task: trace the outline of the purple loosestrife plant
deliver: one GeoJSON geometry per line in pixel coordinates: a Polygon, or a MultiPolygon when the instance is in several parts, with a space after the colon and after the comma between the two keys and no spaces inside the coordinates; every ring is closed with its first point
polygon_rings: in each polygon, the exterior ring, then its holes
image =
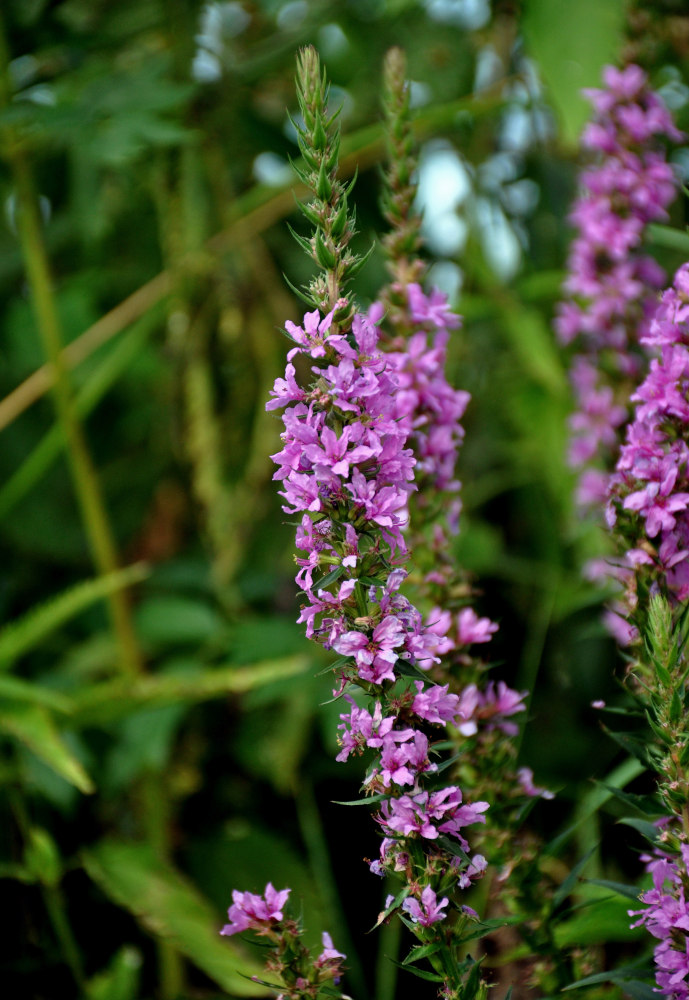
{"type": "Polygon", "coordinates": [[[658,825],[658,842],[647,862],[654,886],[640,896],[644,909],[629,911],[637,920],[633,926],[643,925],[659,941],[654,950],[657,990],[672,1000],[684,1000],[689,994],[689,875],[686,868],[689,855],[689,665],[686,658],[689,539],[689,403],[689,263],[677,271],[672,286],[664,292],[653,319],[643,337],[643,343],[655,353],[644,379],[632,396],[634,411],[609,488],[607,519],[622,549],[617,575],[625,582],[622,625],[625,631],[621,638],[630,645],[626,683],[645,716],[651,731],[645,758],[658,776],[657,810],[664,817],[658,825]]]}
{"type": "MultiPolygon", "coordinates": [[[[643,344],[656,352],[645,378],[631,397],[635,407],[610,485],[607,512],[608,523],[624,543],[623,573],[627,583],[626,596],[629,619],[634,626],[640,596],[643,603],[649,593],[659,591],[674,603],[686,601],[689,596],[689,445],[687,431],[689,415],[689,264],[685,264],[677,272],[672,286],[664,292],[655,316],[643,338],[643,344]]],[[[643,606],[639,612],[643,617],[647,612],[643,606]]]]}
{"type": "MultiPolygon", "coordinates": [[[[513,835],[515,818],[528,797],[548,795],[527,779],[528,768],[515,771],[513,738],[519,730],[511,718],[524,710],[525,692],[513,692],[503,681],[485,683],[485,665],[472,653],[489,642],[498,626],[487,618],[480,618],[469,604],[472,588],[456,564],[451,548],[452,538],[458,533],[462,488],[455,471],[464,433],[461,422],[470,395],[449,385],[445,371],[447,346],[451,330],[460,326],[460,319],[450,310],[445,296],[436,289],[425,295],[420,283],[426,269],[418,256],[420,219],[413,210],[416,193],[414,145],[409,108],[409,91],[405,78],[405,58],[398,48],[387,53],[384,70],[384,106],[388,138],[388,159],[382,208],[391,231],[384,239],[390,281],[369,313],[381,324],[381,339],[397,370],[401,388],[397,398],[398,418],[409,426],[408,439],[416,459],[415,481],[419,489],[409,497],[410,523],[407,534],[416,564],[412,580],[422,605],[427,608],[426,621],[438,637],[439,663],[428,664],[430,676],[438,683],[438,688],[457,697],[465,718],[450,732],[460,754],[456,772],[476,789],[490,788],[493,806],[479,835],[485,840],[493,818],[503,812],[497,827],[513,835]]],[[[514,852],[510,852],[509,864],[514,865],[514,852]]]]}
{"type": "Polygon", "coordinates": [[[599,159],[581,174],[581,194],[570,216],[576,230],[568,261],[569,274],[564,286],[567,297],[559,308],[555,326],[562,344],[573,344],[571,379],[577,408],[571,419],[570,462],[579,472],[577,500],[584,509],[600,504],[606,495],[608,479],[622,428],[628,419],[627,402],[631,385],[644,365],[644,341],[655,306],[656,291],[664,285],[664,273],[654,260],[641,251],[647,224],[664,218],[678,186],[664,154],[664,142],[681,138],[668,111],[649,87],[646,75],[639,67],[631,64],[621,71],[609,66],[604,71],[604,89],[585,92],[594,106],[594,118],[583,133],[582,145],[599,159]]]}
{"type": "MultiPolygon", "coordinates": [[[[344,193],[333,172],[323,181],[323,166],[338,143],[333,117],[326,119],[327,92],[315,54],[307,52],[300,57],[300,106],[305,125],[299,136],[305,161],[314,158],[312,175],[304,176],[316,196],[304,211],[317,230],[311,240],[299,242],[311,250],[325,274],[311,283],[306,297],[317,308],[306,314],[302,325],[285,324],[293,343],[284,379],[277,379],[268,409],[283,409],[283,448],[273,456],[286,512],[300,517],[295,544],[299,551],[297,581],[304,595],[300,619],[308,635],[336,654],[337,692],[348,702],[349,710],[341,714],[339,760],[367,751],[369,760],[363,786],[378,808],[375,817],[383,836],[379,859],[370,864],[376,874],[388,873],[402,881],[402,889],[389,900],[379,920],[396,913],[426,946],[434,977],[448,997],[464,996],[463,980],[474,965],[473,959],[458,960],[453,947],[472,915],[459,901],[461,889],[482,876],[486,860],[475,854],[472,862],[464,829],[484,821],[488,802],[465,802],[461,789],[440,779],[442,757],[439,751],[447,724],[469,723],[477,705],[428,680],[428,670],[439,661],[439,649],[451,645],[402,592],[407,577],[409,520],[417,468],[454,490],[454,456],[462,431],[458,424],[467,396],[450,389],[442,374],[446,331],[459,322],[435,295],[428,299],[414,282],[410,287],[418,324],[429,323],[437,334],[430,346],[423,328],[411,349],[381,351],[380,310],[365,315],[355,309],[343,290],[349,273],[338,273],[336,261],[345,260],[328,219],[339,219],[340,232],[351,232],[344,193]],[[363,705],[352,696],[356,689],[369,700],[363,705]],[[300,378],[292,362],[299,355],[300,378]]],[[[490,636],[490,625],[474,618],[458,623],[457,642],[467,645],[490,636]]],[[[480,988],[474,975],[471,996],[480,988]]],[[[349,260],[350,273],[361,262],[349,260]]]]}

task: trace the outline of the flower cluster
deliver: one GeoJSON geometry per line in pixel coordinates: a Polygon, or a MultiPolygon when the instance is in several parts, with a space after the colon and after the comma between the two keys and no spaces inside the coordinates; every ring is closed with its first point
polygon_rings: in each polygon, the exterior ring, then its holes
{"type": "Polygon", "coordinates": [[[677,601],[684,601],[689,595],[689,446],[686,430],[689,420],[689,265],[685,264],[676,273],[673,285],[664,292],[655,316],[642,342],[660,355],[652,360],[647,375],[631,398],[635,405],[634,419],[630,422],[611,483],[607,519],[629,547],[625,555],[629,602],[633,610],[636,602],[635,579],[641,572],[647,580],[647,587],[659,588],[677,601]]]}
{"type": "MultiPolygon", "coordinates": [[[[454,693],[423,676],[446,651],[488,640],[495,626],[466,607],[453,616],[436,609],[426,619],[400,590],[407,576],[405,532],[414,474],[419,465],[445,488],[455,489],[454,461],[461,434],[459,421],[467,396],[450,389],[443,377],[444,345],[440,330],[431,349],[422,329],[409,350],[380,351],[375,315],[354,314],[350,331],[335,326],[332,314],[309,313],[301,326],[287,324],[286,329],[297,346],[289,352],[286,377],[276,381],[268,408],[284,407],[283,448],[274,455],[286,513],[301,514],[296,541],[299,551],[297,581],[306,597],[300,616],[308,635],[339,654],[340,693],[351,683],[375,699],[366,708],[345,692],[350,710],[341,714],[340,761],[371,748],[375,752],[364,782],[367,793],[383,796],[377,819],[385,835],[380,861],[374,863],[373,871],[402,870],[399,864],[426,865],[431,841],[451,837],[461,850],[469,849],[461,828],[483,821],[488,802],[462,804],[462,791],[454,785],[427,790],[422,783],[438,771],[433,744],[435,726],[476,725],[479,718],[496,720],[516,709],[502,694],[454,693]],[[310,372],[298,380],[292,360],[299,354],[310,362],[310,372]]],[[[462,872],[453,855],[437,864],[445,849],[434,847],[434,868],[423,885],[416,872],[409,882],[420,887],[408,906],[426,906],[422,892],[457,887],[462,872]]],[[[447,327],[457,324],[437,294],[427,298],[418,286],[411,292],[420,324],[430,319],[447,327]]],[[[437,921],[446,915],[440,907],[432,911],[437,921]]]]}
{"type": "Polygon", "coordinates": [[[288,887],[278,891],[269,882],[262,896],[248,892],[233,891],[233,903],[228,912],[230,921],[219,933],[229,936],[249,930],[268,940],[272,946],[270,956],[266,962],[266,969],[279,976],[286,985],[275,1000],[300,1000],[317,996],[321,987],[329,983],[338,983],[343,972],[343,963],[347,956],[335,949],[330,934],[322,932],[323,951],[314,960],[301,941],[302,930],[297,922],[284,916],[284,909],[291,891],[288,887]]]}
{"type": "Polygon", "coordinates": [[[641,910],[630,910],[628,915],[640,918],[632,926],[644,925],[659,942],[654,951],[658,991],[671,1000],[687,1000],[689,996],[689,846],[683,844],[678,858],[662,855],[652,860],[649,866],[653,881],[653,888],[643,893],[640,898],[645,908],[641,910]]]}
{"type": "Polygon", "coordinates": [[[578,232],[570,249],[566,287],[567,300],[560,305],[555,326],[562,344],[576,344],[571,377],[577,408],[571,419],[570,462],[580,472],[578,499],[582,507],[600,503],[606,494],[609,467],[618,442],[619,428],[626,422],[630,380],[639,373],[644,355],[639,346],[647,332],[655,304],[655,293],[664,283],[664,273],[654,260],[640,251],[646,224],[666,217],[666,209],[676,193],[676,180],[663,152],[662,140],[682,138],[665,107],[648,86],[646,75],[637,65],[620,70],[608,66],[604,72],[605,89],[586,91],[596,113],[582,136],[583,147],[599,155],[599,162],[581,174],[582,193],[570,217],[578,232]]]}

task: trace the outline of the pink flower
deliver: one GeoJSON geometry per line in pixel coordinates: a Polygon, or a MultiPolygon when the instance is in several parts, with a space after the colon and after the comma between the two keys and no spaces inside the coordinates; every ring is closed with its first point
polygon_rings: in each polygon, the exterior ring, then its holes
{"type": "Polygon", "coordinates": [[[498,625],[487,618],[481,618],[470,608],[465,608],[457,615],[457,645],[468,645],[476,643],[485,643],[491,641],[492,634],[498,630],[498,625]]]}
{"type": "Polygon", "coordinates": [[[402,904],[402,909],[406,911],[414,923],[418,923],[422,926],[427,927],[446,918],[446,913],[442,911],[449,904],[449,899],[445,896],[439,903],[435,892],[429,885],[422,890],[420,902],[413,897],[407,897],[402,904]]]}
{"type": "Polygon", "coordinates": [[[230,936],[248,929],[265,932],[269,925],[283,920],[283,908],[291,891],[288,887],[277,892],[269,881],[266,887],[263,897],[247,892],[232,891],[233,904],[228,911],[230,923],[222,928],[220,934],[230,936]]]}

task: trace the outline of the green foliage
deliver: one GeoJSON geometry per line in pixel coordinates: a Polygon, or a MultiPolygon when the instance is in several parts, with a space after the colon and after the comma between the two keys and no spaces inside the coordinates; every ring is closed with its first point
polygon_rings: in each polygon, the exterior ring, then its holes
{"type": "Polygon", "coordinates": [[[583,87],[599,87],[601,67],[618,61],[625,22],[625,3],[621,0],[581,0],[575,5],[565,0],[529,0],[525,5],[524,32],[531,56],[535,59],[548,86],[550,95],[561,120],[563,140],[574,146],[589,113],[588,105],[580,92],[583,87]]]}
{"type": "MultiPolygon", "coordinates": [[[[538,804],[528,820],[543,836],[552,892],[541,904],[558,949],[594,946],[602,964],[607,940],[624,965],[571,984],[611,998],[623,990],[644,1000],[646,968],[625,964],[640,948],[625,914],[640,874],[637,854],[618,850],[622,831],[636,848],[657,838],[658,803],[642,773],[658,757],[630,713],[608,739],[588,706],[593,699],[615,700],[615,654],[597,621],[604,594],[580,578],[583,560],[608,553],[599,533],[572,516],[572,480],[565,464],[568,377],[550,328],[569,234],[565,221],[575,184],[572,152],[587,109],[577,89],[598,84],[602,65],[619,57],[625,18],[620,0],[528,0],[522,12],[501,3],[477,31],[449,3],[202,4],[199,0],[9,1],[0,16],[9,51],[0,86],[0,275],[3,342],[0,370],[0,542],[5,562],[0,633],[0,872],[15,919],[4,942],[5,987],[15,994],[101,1000],[268,995],[250,976],[262,971],[241,945],[216,935],[233,890],[291,885],[313,948],[326,928],[349,955],[348,990],[360,1000],[392,1000],[395,969],[418,974],[398,987],[424,999],[436,993],[435,945],[399,945],[385,919],[404,901],[406,889],[385,909],[385,893],[361,861],[379,850],[368,809],[342,809],[379,800],[358,797],[361,760],[334,763],[341,701],[333,701],[332,658],[305,644],[294,591],[293,526],[279,508],[269,455],[279,449],[279,423],[263,409],[270,387],[284,369],[285,341],[275,332],[304,311],[282,284],[309,288],[313,266],[351,280],[351,295],[366,304],[375,297],[385,266],[377,250],[360,266],[381,223],[379,169],[385,145],[377,106],[384,54],[392,43],[405,46],[413,81],[409,128],[425,159],[449,155],[469,192],[454,205],[434,206],[446,224],[460,226],[466,241],[444,248],[430,223],[424,259],[433,280],[449,273],[465,323],[448,345],[451,380],[472,393],[461,465],[465,508],[455,556],[478,579],[480,610],[501,621],[492,675],[534,692],[519,760],[559,793],[556,805],[538,804]],[[75,491],[73,427],[52,407],[39,328],[47,311],[67,346],[63,387],[81,434],[114,550],[114,568],[106,572],[93,561],[75,491]],[[294,50],[315,43],[331,79],[331,105],[302,122],[293,93],[294,50]],[[19,241],[27,188],[34,193],[41,222],[32,249],[19,241]],[[26,270],[45,256],[42,321],[35,319],[36,284],[26,270]],[[552,134],[533,71],[542,79],[559,125],[552,134]],[[321,158],[289,126],[288,113],[316,139],[321,158]],[[302,259],[285,229],[289,221],[312,261],[302,259]],[[314,235],[305,234],[291,188],[314,235]],[[515,153],[510,144],[516,134],[531,135],[515,153]],[[284,181],[290,158],[296,166],[295,183],[284,181]],[[531,208],[513,207],[530,190],[531,208]],[[364,934],[379,912],[377,935],[364,934]],[[509,267],[494,251],[509,247],[509,267]]],[[[517,918],[499,912],[487,892],[470,899],[484,919],[462,937],[468,999],[482,990],[481,936],[508,934],[517,918]]],[[[669,269],[681,263],[689,246],[677,216],[649,232],[654,251],[669,269]]],[[[667,675],[673,657],[667,629],[654,658],[667,675]]],[[[521,975],[514,952],[504,975],[521,975]]],[[[413,219],[403,250],[417,239],[413,219]]]]}
{"type": "Polygon", "coordinates": [[[149,845],[120,842],[111,840],[99,843],[85,853],[83,859],[86,870],[103,891],[119,905],[131,911],[144,926],[175,946],[226,991],[237,996],[263,996],[265,992],[245,978],[260,973],[261,967],[244,956],[233,942],[224,942],[217,937],[218,915],[202,896],[177,872],[157,858],[149,845]]]}

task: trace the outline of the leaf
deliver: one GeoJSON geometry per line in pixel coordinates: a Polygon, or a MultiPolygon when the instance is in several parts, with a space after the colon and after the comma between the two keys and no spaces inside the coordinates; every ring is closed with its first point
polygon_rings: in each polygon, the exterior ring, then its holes
{"type": "Polygon", "coordinates": [[[345,806],[357,806],[374,804],[383,800],[390,798],[389,793],[381,792],[363,799],[352,800],[346,801],[332,800],[334,804],[345,806]]]}
{"type": "Polygon", "coordinates": [[[398,908],[411,892],[411,886],[407,886],[398,893],[379,915],[372,930],[379,926],[392,912],[398,908]]]}
{"type": "Polygon", "coordinates": [[[73,722],[80,725],[101,724],[118,719],[143,706],[161,706],[179,703],[193,703],[233,694],[246,693],[276,680],[296,676],[306,670],[310,661],[304,656],[293,656],[281,660],[262,662],[247,666],[225,667],[175,675],[150,675],[104,682],[92,686],[73,697],[73,722]]]}
{"type": "Polygon", "coordinates": [[[630,734],[622,732],[616,732],[603,725],[602,728],[615,742],[638,760],[647,768],[653,768],[653,763],[650,757],[648,746],[640,741],[630,734]]]}
{"type": "Polygon", "coordinates": [[[143,773],[161,773],[168,764],[173,741],[185,710],[182,704],[153,707],[147,707],[132,713],[120,721],[115,731],[116,739],[105,759],[104,776],[101,783],[102,790],[108,794],[118,793],[127,788],[143,773]]]}
{"type": "Polygon", "coordinates": [[[622,984],[624,993],[628,994],[634,1000],[658,1000],[658,992],[651,984],[643,982],[639,980],[627,980],[622,984]]]}
{"type": "Polygon", "coordinates": [[[0,669],[8,669],[17,659],[36,646],[50,633],[96,602],[119,590],[141,581],[148,575],[148,568],[141,562],[104,576],[82,582],[30,611],[17,621],[5,626],[0,633],[0,669]]]}
{"type": "Polygon", "coordinates": [[[417,946],[411,949],[411,950],[402,963],[403,966],[407,966],[411,963],[418,961],[435,953],[441,948],[441,944],[438,942],[431,943],[417,946]]]}
{"type": "Polygon", "coordinates": [[[680,251],[689,256],[689,233],[667,226],[656,224],[650,224],[646,229],[646,237],[651,244],[680,251]]]}
{"type": "Polygon", "coordinates": [[[541,312],[524,306],[501,289],[500,298],[508,299],[504,304],[500,301],[500,314],[501,324],[526,373],[556,399],[564,399],[567,395],[567,383],[562,355],[553,344],[552,335],[541,312]]]}
{"type": "Polygon", "coordinates": [[[126,843],[112,839],[103,841],[83,854],[83,863],[89,875],[113,901],[133,914],[145,929],[155,937],[172,945],[199,967],[224,990],[239,997],[264,996],[264,990],[242,976],[262,975],[263,969],[246,958],[235,943],[218,935],[219,924],[218,915],[212,907],[180,873],[157,857],[152,847],[147,844],[126,843]]]}
{"type": "Polygon", "coordinates": [[[660,817],[663,811],[660,802],[650,795],[640,795],[626,792],[620,789],[602,782],[597,782],[613,796],[626,805],[648,816],[653,816],[660,817]]]}
{"type": "MultiPolygon", "coordinates": [[[[566,919],[561,921],[554,929],[554,938],[559,948],[585,947],[597,944],[604,944],[616,941],[632,941],[644,937],[644,928],[632,928],[628,913],[629,903],[624,897],[607,895],[602,898],[587,902],[585,906],[581,907],[566,919]]],[[[588,888],[584,885],[582,889],[588,888]]]]}
{"type": "Polygon", "coordinates": [[[4,731],[13,736],[26,746],[54,771],[84,793],[92,793],[95,789],[93,783],[80,762],[64,743],[49,712],[42,706],[21,701],[6,700],[0,704],[0,731],[4,731]]]}
{"type": "Polygon", "coordinates": [[[206,642],[220,634],[224,626],[223,618],[206,601],[176,595],[150,596],[137,607],[135,617],[136,630],[141,639],[155,647],[189,644],[198,645],[206,642]]]}
{"type": "Polygon", "coordinates": [[[553,895],[552,904],[553,909],[557,908],[564,899],[570,894],[587,863],[598,848],[598,844],[596,844],[579,860],[561,884],[553,895]]]}
{"type": "Polygon", "coordinates": [[[638,902],[639,898],[640,890],[636,887],[614,881],[602,879],[590,879],[586,881],[590,884],[610,889],[622,896],[638,902]]]}
{"type": "Polygon", "coordinates": [[[463,934],[456,942],[457,946],[483,937],[504,926],[509,926],[523,924],[524,922],[523,918],[518,916],[503,918],[494,918],[484,921],[470,923],[470,925],[473,929],[463,934]]]}
{"type": "Polygon", "coordinates": [[[593,974],[575,982],[563,987],[563,991],[567,991],[591,985],[608,982],[612,982],[626,985],[629,977],[637,975],[652,975],[652,971],[637,965],[630,965],[620,967],[616,969],[593,974]]]}
{"type": "Polygon", "coordinates": [[[444,981],[444,977],[439,974],[420,969],[412,965],[405,965],[387,956],[386,956],[393,964],[402,969],[413,974],[419,978],[432,982],[441,983],[444,981]]]}
{"type": "Polygon", "coordinates": [[[59,692],[40,684],[11,676],[0,674],[0,698],[6,698],[40,704],[66,714],[71,713],[73,706],[71,699],[59,692]]]}
{"type": "Polygon", "coordinates": [[[140,952],[135,948],[129,945],[125,945],[116,952],[106,969],[100,972],[89,981],[87,989],[87,1000],[137,1000],[140,994],[139,985],[142,957],[140,952]]]}
{"type": "Polygon", "coordinates": [[[548,92],[561,123],[563,141],[571,146],[576,144],[580,132],[590,113],[590,104],[579,94],[583,87],[598,87],[601,83],[601,69],[607,63],[616,63],[620,52],[625,21],[625,5],[623,0],[579,0],[575,4],[568,0],[530,0],[525,9],[522,24],[527,50],[536,61],[548,88],[548,92]]]}
{"type": "Polygon", "coordinates": [[[314,587],[315,593],[319,589],[325,589],[340,578],[344,572],[345,566],[339,565],[334,568],[331,572],[324,576],[316,582],[314,587]]]}
{"type": "MultiPolygon", "coordinates": [[[[75,399],[75,408],[80,418],[88,415],[121,375],[124,369],[140,354],[146,337],[159,321],[161,311],[157,303],[114,345],[98,369],[89,376],[88,380],[75,399]]],[[[0,520],[4,519],[45,474],[56,460],[64,447],[65,439],[60,426],[56,424],[52,426],[0,488],[0,520]]]]}
{"type": "Polygon", "coordinates": [[[659,832],[658,827],[653,823],[647,820],[643,820],[635,817],[625,817],[618,820],[618,824],[629,826],[635,829],[653,845],[657,843],[659,832]]]}

